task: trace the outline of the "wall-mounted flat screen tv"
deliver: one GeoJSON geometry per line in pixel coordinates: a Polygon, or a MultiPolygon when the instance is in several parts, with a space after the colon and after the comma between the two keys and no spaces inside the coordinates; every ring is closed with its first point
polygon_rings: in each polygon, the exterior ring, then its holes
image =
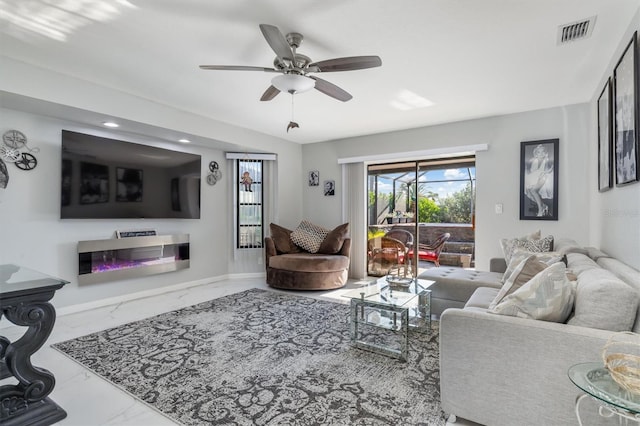
{"type": "Polygon", "coordinates": [[[61,219],[170,218],[199,219],[200,212],[201,156],[194,154],[63,130],[62,135],[61,192],[61,219]]]}

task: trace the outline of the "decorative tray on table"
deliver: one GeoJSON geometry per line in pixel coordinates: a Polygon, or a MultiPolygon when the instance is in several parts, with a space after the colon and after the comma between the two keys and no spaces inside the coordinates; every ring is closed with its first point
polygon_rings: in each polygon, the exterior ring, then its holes
{"type": "Polygon", "coordinates": [[[387,275],[386,277],[386,281],[388,282],[390,286],[409,287],[412,282],[413,284],[413,278],[411,277],[403,277],[395,275],[387,275]]]}

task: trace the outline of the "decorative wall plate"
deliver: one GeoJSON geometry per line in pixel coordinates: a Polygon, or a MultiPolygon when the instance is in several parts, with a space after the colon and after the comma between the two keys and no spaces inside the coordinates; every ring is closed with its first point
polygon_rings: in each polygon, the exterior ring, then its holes
{"type": "Polygon", "coordinates": [[[21,132],[17,130],[7,130],[3,135],[3,141],[5,145],[11,148],[16,149],[20,149],[26,145],[27,139],[25,135],[21,132]]]}
{"type": "Polygon", "coordinates": [[[24,170],[30,170],[34,169],[37,165],[37,159],[31,154],[27,153],[23,153],[20,155],[22,155],[21,159],[20,159],[14,163],[19,169],[24,170]]]}
{"type": "Polygon", "coordinates": [[[5,161],[13,163],[17,161],[21,158],[21,154],[19,150],[17,149],[6,146],[0,146],[0,155],[4,161],[5,161]]]}

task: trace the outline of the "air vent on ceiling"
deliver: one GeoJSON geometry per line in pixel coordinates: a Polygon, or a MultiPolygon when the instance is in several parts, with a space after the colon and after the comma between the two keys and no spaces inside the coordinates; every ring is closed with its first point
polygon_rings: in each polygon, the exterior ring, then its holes
{"type": "Polygon", "coordinates": [[[591,35],[596,20],[596,16],[592,16],[592,17],[575,22],[559,26],[558,29],[558,37],[557,44],[559,45],[587,38],[591,35]]]}

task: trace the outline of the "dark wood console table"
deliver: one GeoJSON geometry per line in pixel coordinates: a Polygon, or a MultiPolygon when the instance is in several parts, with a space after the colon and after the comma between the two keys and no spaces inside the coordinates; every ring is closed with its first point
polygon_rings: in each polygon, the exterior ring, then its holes
{"type": "Polygon", "coordinates": [[[0,318],[4,316],[15,325],[28,327],[24,335],[19,339],[13,342],[4,336],[0,336],[0,380],[11,376],[19,383],[0,386],[0,425],[49,425],[65,418],[67,413],[48,397],[55,385],[54,375],[47,370],[33,366],[30,358],[45,343],[53,328],[56,316],[54,307],[49,303],[56,291],[69,282],[16,265],[6,264],[0,266],[0,318]]]}

